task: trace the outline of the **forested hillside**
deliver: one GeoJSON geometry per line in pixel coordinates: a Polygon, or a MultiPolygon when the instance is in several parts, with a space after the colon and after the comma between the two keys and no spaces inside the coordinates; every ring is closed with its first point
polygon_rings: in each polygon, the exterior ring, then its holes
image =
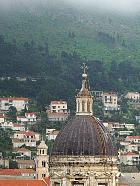
{"type": "Polygon", "coordinates": [[[89,65],[89,71],[91,90],[99,90],[124,92],[128,90],[140,91],[140,23],[139,15],[125,16],[115,14],[93,11],[95,12],[89,12],[73,8],[75,7],[51,3],[55,0],[48,2],[48,6],[28,7],[20,5],[11,9],[0,11],[0,77],[10,77],[13,79],[7,80],[0,80],[0,96],[27,96],[37,99],[40,103],[44,104],[53,99],[67,99],[71,104],[71,100],[76,93],[75,90],[80,87],[81,70],[80,68],[82,63],[85,62],[89,65]],[[16,80],[16,77],[26,77],[27,81],[21,82],[16,80]],[[32,77],[36,79],[36,81],[32,81],[32,77]]]}
{"type": "Polygon", "coordinates": [[[16,2],[16,6],[10,9],[6,10],[0,11],[0,34],[4,35],[8,41],[16,41],[20,46],[26,42],[34,42],[41,47],[47,40],[50,52],[54,55],[59,55],[63,51],[70,53],[76,52],[83,58],[98,60],[103,60],[108,63],[113,60],[120,61],[128,60],[134,63],[139,63],[140,53],[140,15],[123,15],[109,12],[105,12],[93,9],[92,11],[85,10],[81,9],[77,9],[71,5],[60,3],[62,1],[51,0],[47,0],[45,5],[40,3],[39,5],[33,6],[33,0],[28,6],[21,3],[23,1],[16,2]]]}

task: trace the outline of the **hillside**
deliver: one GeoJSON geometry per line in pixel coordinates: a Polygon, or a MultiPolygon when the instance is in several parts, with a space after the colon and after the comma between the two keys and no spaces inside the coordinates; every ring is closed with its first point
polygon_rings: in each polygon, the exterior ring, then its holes
{"type": "Polygon", "coordinates": [[[102,60],[108,63],[114,60],[121,62],[126,60],[131,61],[135,64],[139,64],[140,52],[140,22],[139,15],[122,15],[96,10],[89,11],[81,9],[77,9],[71,5],[64,4],[58,3],[55,1],[48,0],[45,4],[41,3],[37,6],[33,6],[32,3],[28,6],[24,4],[17,3],[13,8],[6,10],[0,11],[0,34],[5,36],[8,41],[15,41],[20,45],[26,42],[34,41],[38,45],[42,46],[47,41],[51,54],[59,56],[63,50],[64,51],[70,53],[75,52],[83,58],[95,60],[102,60]]]}
{"type": "Polygon", "coordinates": [[[127,91],[140,91],[140,33],[139,15],[128,16],[94,10],[95,11],[89,11],[81,9],[77,9],[72,6],[60,3],[56,4],[56,0],[49,0],[44,4],[38,4],[38,6],[32,6],[32,0],[30,5],[21,4],[17,2],[17,4],[11,8],[0,10],[0,77],[6,78],[6,80],[0,79],[0,96],[26,96],[36,99],[41,105],[45,105],[54,99],[64,99],[68,101],[70,105],[74,105],[73,99],[76,94],[76,89],[81,87],[81,63],[86,62],[89,68],[89,74],[91,90],[116,91],[120,93],[123,93],[127,91]],[[16,77],[25,77],[26,81],[21,82],[16,79],[16,77]],[[9,81],[6,77],[12,77],[9,81]]]}

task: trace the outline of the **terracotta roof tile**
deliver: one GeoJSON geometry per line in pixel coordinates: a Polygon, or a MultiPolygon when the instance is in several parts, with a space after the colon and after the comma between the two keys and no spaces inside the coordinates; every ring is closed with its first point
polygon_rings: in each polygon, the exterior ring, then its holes
{"type": "Polygon", "coordinates": [[[4,98],[0,98],[0,100],[20,100],[29,101],[30,99],[29,98],[25,98],[21,97],[20,98],[14,97],[6,97],[4,98]]]}
{"type": "Polygon", "coordinates": [[[140,136],[127,136],[128,139],[140,139],[140,136]]]}
{"type": "Polygon", "coordinates": [[[49,186],[51,185],[47,184],[42,180],[0,180],[0,186],[12,186],[10,185],[17,186],[49,186]]]}
{"type": "Polygon", "coordinates": [[[31,169],[0,169],[0,175],[20,175],[24,173],[31,173],[29,174],[34,173],[35,175],[35,170],[31,169]]]}
{"type": "Polygon", "coordinates": [[[19,152],[32,152],[28,149],[24,148],[15,148],[14,151],[19,152]]]}

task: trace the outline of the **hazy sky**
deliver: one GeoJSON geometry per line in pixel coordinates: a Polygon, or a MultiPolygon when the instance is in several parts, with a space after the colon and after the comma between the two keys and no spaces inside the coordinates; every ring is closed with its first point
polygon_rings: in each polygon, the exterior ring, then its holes
{"type": "Polygon", "coordinates": [[[53,1],[53,3],[60,1],[62,2],[62,1],[66,3],[66,2],[70,4],[75,5],[78,9],[78,7],[85,8],[83,7],[95,8],[93,7],[98,8],[96,7],[107,10],[116,11],[127,13],[134,13],[140,11],[140,0],[0,0],[0,7],[8,7],[18,4],[25,5],[29,5],[39,3],[45,3],[47,7],[47,2],[49,1],[53,1]]]}

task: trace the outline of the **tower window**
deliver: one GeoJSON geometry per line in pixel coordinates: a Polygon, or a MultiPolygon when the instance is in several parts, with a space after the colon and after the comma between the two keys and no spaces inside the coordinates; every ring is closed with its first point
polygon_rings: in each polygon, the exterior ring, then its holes
{"type": "Polygon", "coordinates": [[[42,161],[42,167],[46,167],[46,162],[44,161],[42,161]]]}
{"type": "Polygon", "coordinates": [[[42,154],[44,154],[44,150],[42,150],[42,154]]]}
{"type": "Polygon", "coordinates": [[[106,183],[98,183],[98,186],[108,186],[108,184],[106,183]]]}
{"type": "Polygon", "coordinates": [[[46,174],[42,174],[42,177],[46,177],[46,174]]]}

